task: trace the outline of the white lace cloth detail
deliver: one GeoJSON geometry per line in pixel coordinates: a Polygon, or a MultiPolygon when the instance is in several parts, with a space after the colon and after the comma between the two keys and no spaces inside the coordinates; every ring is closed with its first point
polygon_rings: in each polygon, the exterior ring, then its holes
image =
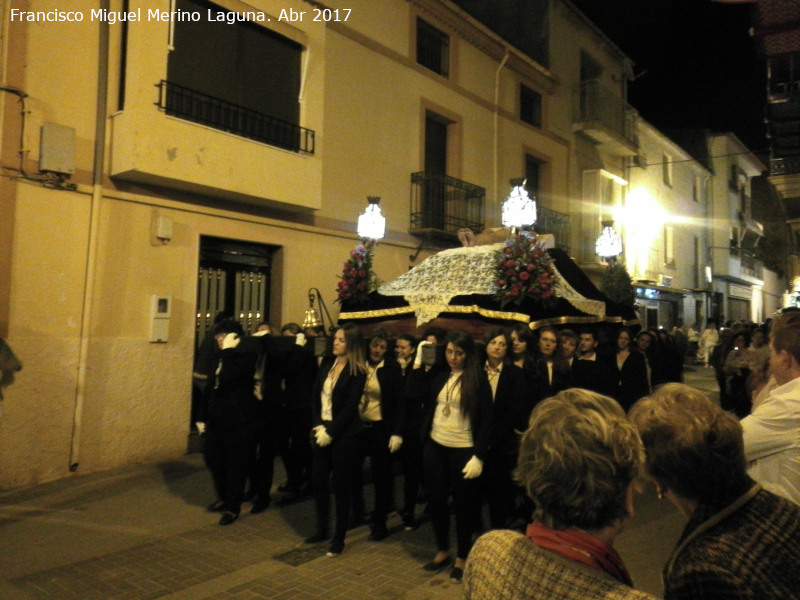
{"type": "MultiPolygon", "coordinates": [[[[378,293],[387,296],[402,296],[414,311],[418,324],[428,323],[446,310],[454,296],[475,294],[492,295],[497,292],[495,267],[496,261],[495,252],[505,247],[505,243],[449,249],[433,255],[406,273],[379,288],[378,293]]],[[[570,302],[577,309],[601,318],[605,316],[605,306],[603,302],[590,300],[579,294],[560,274],[556,268],[556,294],[570,302]]]]}

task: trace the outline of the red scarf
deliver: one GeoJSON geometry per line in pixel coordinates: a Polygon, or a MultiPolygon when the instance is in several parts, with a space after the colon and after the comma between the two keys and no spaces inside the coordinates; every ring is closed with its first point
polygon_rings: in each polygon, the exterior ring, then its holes
{"type": "Polygon", "coordinates": [[[526,536],[538,547],[551,551],[568,559],[605,572],[621,582],[633,587],[631,578],[621,558],[614,548],[596,538],[585,533],[574,529],[566,530],[554,530],[535,521],[527,526],[526,536]]]}

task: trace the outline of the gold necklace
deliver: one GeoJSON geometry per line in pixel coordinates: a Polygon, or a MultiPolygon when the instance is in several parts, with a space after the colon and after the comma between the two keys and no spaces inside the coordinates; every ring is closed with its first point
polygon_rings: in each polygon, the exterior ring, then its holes
{"type": "Polygon", "coordinates": [[[450,375],[450,380],[455,375],[452,385],[445,384],[445,405],[442,410],[442,415],[445,417],[450,417],[451,411],[452,395],[456,386],[460,383],[461,373],[457,375],[454,373],[450,375]]]}

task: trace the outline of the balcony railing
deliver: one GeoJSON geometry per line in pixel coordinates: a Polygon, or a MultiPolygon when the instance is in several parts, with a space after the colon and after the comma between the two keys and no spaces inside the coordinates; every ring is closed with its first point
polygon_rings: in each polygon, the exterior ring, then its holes
{"type": "Polygon", "coordinates": [[[411,203],[410,230],[411,234],[429,233],[434,236],[455,237],[460,228],[468,228],[477,234],[484,230],[484,214],[485,188],[446,175],[419,172],[411,174],[411,203]]]}
{"type": "Polygon", "coordinates": [[[625,100],[604,86],[597,80],[590,80],[581,83],[577,112],[575,119],[581,131],[593,138],[596,142],[611,144],[618,147],[619,151],[628,154],[638,149],[638,138],[636,128],[637,113],[625,100]]]}
{"type": "Polygon", "coordinates": [[[741,273],[754,278],[763,280],[763,262],[757,259],[754,254],[750,251],[734,247],[730,247],[730,256],[739,259],[741,264],[741,273]]]}
{"type": "Polygon", "coordinates": [[[556,247],[563,249],[569,256],[570,252],[570,219],[568,215],[544,207],[539,204],[537,207],[537,220],[534,226],[534,232],[541,234],[550,234],[554,235],[556,247]]]}
{"type": "Polygon", "coordinates": [[[157,86],[159,90],[157,106],[169,115],[201,124],[259,142],[297,152],[313,154],[315,149],[315,132],[297,125],[190,89],[179,85],[162,80],[157,86]]]}
{"type": "Polygon", "coordinates": [[[781,175],[791,175],[800,174],[800,157],[792,157],[790,158],[772,158],[770,161],[770,175],[774,176],[781,175]]]}

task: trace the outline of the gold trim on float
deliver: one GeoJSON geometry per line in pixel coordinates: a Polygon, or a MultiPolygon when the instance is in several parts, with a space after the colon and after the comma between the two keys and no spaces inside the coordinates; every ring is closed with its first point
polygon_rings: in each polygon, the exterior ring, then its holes
{"type": "MultiPolygon", "coordinates": [[[[601,320],[596,317],[571,317],[567,316],[531,321],[530,316],[522,313],[484,309],[476,305],[464,306],[449,305],[439,314],[447,313],[466,314],[475,313],[488,318],[503,320],[513,320],[529,324],[530,329],[536,329],[545,325],[561,325],[569,323],[597,323],[601,322],[614,323],[620,323],[626,326],[640,325],[639,319],[624,321],[622,317],[614,317],[608,316],[601,320]]],[[[398,307],[396,308],[340,313],[339,319],[343,320],[352,319],[364,319],[388,317],[394,317],[405,314],[413,313],[412,307],[398,307]]]]}
{"type": "Polygon", "coordinates": [[[398,308],[374,310],[370,311],[343,312],[339,314],[339,320],[350,319],[363,319],[395,316],[409,313],[413,314],[413,310],[409,307],[398,307],[398,308]]]}

